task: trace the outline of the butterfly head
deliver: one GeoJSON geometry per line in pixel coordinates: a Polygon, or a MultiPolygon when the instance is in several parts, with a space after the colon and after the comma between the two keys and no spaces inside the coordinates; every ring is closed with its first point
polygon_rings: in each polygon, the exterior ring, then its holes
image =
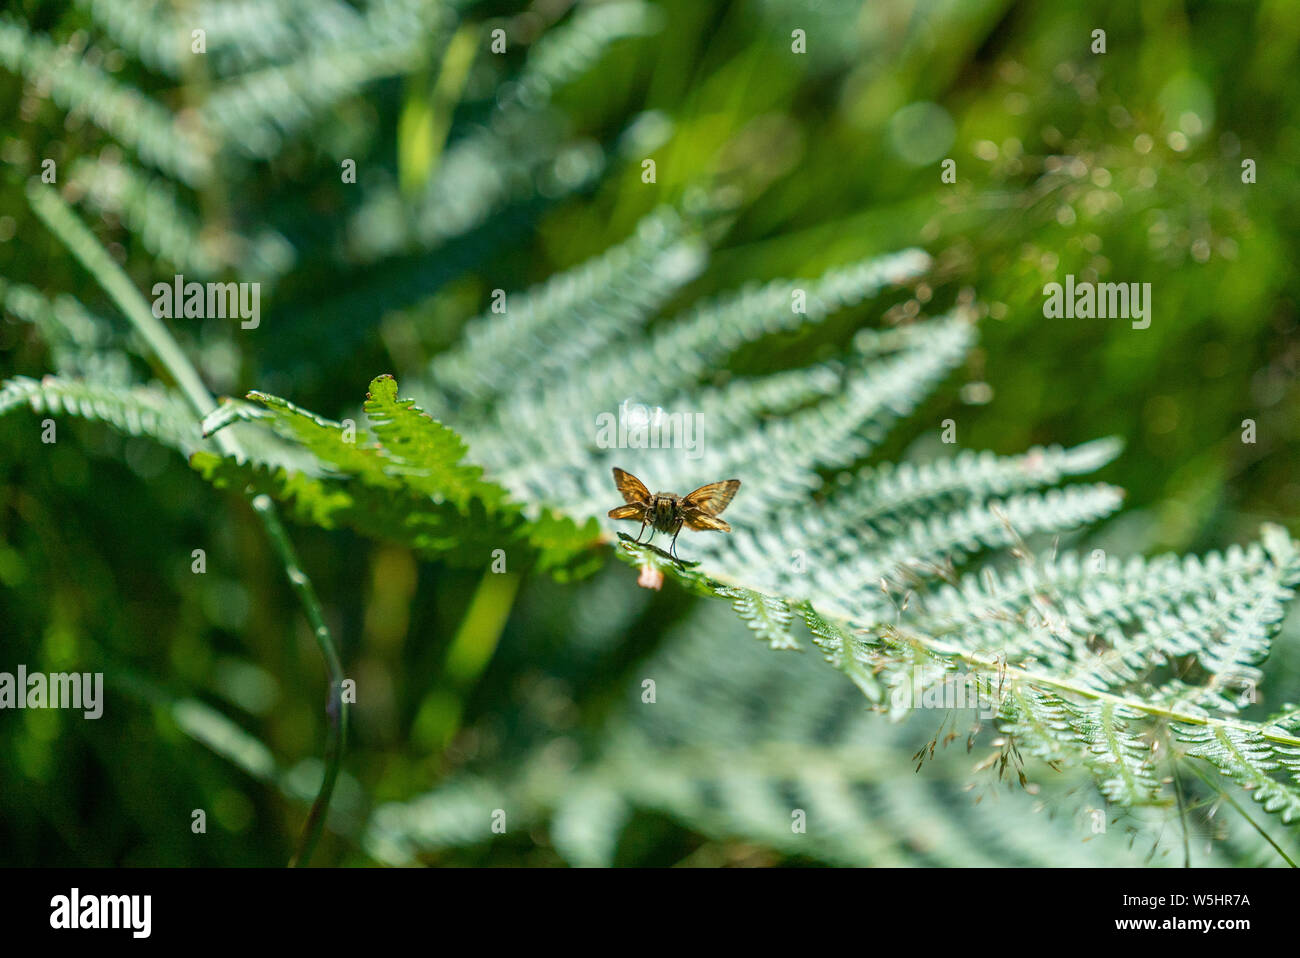
{"type": "Polygon", "coordinates": [[[679,497],[674,493],[669,492],[665,493],[660,492],[654,495],[651,500],[650,520],[656,529],[660,531],[670,531],[676,523],[680,517],[679,508],[679,497]]]}

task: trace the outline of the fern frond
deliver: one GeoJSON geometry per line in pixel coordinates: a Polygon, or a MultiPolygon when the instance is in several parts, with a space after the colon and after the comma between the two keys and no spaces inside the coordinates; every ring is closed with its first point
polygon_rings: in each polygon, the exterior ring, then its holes
{"type": "Polygon", "coordinates": [[[550,821],[550,837],[559,854],[574,867],[608,867],[613,865],[619,833],[630,817],[633,806],[615,789],[597,781],[584,781],[560,799],[550,821]]]}
{"type": "Polygon", "coordinates": [[[785,370],[755,378],[734,380],[721,387],[702,389],[695,399],[702,421],[716,424],[714,428],[720,436],[740,436],[775,416],[790,413],[836,395],[843,386],[843,370],[836,363],[823,363],[800,369],[785,370]]]}
{"type": "Polygon", "coordinates": [[[922,464],[885,464],[864,470],[857,476],[847,480],[824,501],[813,505],[806,504],[790,520],[800,522],[802,513],[815,513],[828,529],[847,528],[861,522],[877,525],[885,518],[915,517],[937,507],[1053,485],[1070,476],[1091,473],[1116,457],[1122,444],[1114,440],[1099,440],[1069,449],[1036,447],[1021,455],[1000,457],[989,452],[963,451],[949,458],[922,464]]]}
{"type": "Polygon", "coordinates": [[[774,649],[795,649],[800,646],[790,631],[793,614],[790,603],[786,600],[744,588],[722,587],[716,591],[719,596],[733,599],[732,607],[743,622],[774,649]]]}
{"type": "Polygon", "coordinates": [[[1152,745],[1135,732],[1132,720],[1142,718],[1141,713],[1111,702],[1104,702],[1088,708],[1076,708],[1072,728],[1088,742],[1084,761],[1097,777],[1102,793],[1111,801],[1123,805],[1142,805],[1158,801],[1160,787],[1155,770],[1155,757],[1152,745]]]}
{"type": "Polygon", "coordinates": [[[758,430],[749,431],[728,442],[714,443],[718,451],[704,457],[702,467],[726,475],[762,466],[754,493],[738,504],[737,515],[753,517],[760,502],[766,511],[774,505],[801,501],[820,485],[819,470],[846,467],[867,456],[897,418],[907,414],[968,351],[972,334],[964,314],[934,322],[925,349],[914,349],[854,370],[839,393],[810,408],[777,419],[758,430]]]}
{"type": "Polygon", "coordinates": [[[881,683],[872,672],[868,657],[862,654],[860,645],[850,633],[836,622],[819,614],[809,601],[800,604],[800,611],[814,641],[822,651],[828,663],[848,676],[871,703],[881,704],[884,693],[881,683]]]}
{"type": "MultiPolygon", "coordinates": [[[[420,798],[379,806],[364,833],[363,846],[381,862],[410,865],[454,845],[482,844],[492,839],[487,823],[494,808],[510,809],[510,828],[548,826],[555,846],[572,864],[605,865],[613,863],[622,830],[635,809],[655,810],[720,841],[741,840],[803,859],[846,865],[1134,865],[1142,860],[1125,827],[1095,835],[1094,816],[1101,796],[1068,795],[1087,790],[1084,778],[1066,767],[1041,782],[1037,797],[1003,787],[979,806],[970,801],[972,786],[980,798],[999,785],[972,771],[965,749],[940,750],[927,767],[933,774],[919,777],[904,758],[926,721],[884,727],[861,710],[859,693],[847,683],[827,681],[818,663],[804,656],[778,656],[752,642],[737,642],[734,622],[720,604],[705,605],[667,636],[663,648],[637,671],[654,679],[658,697],[646,705],[639,682],[631,688],[598,755],[573,767],[526,756],[493,776],[459,775],[420,798]],[[485,780],[507,782],[503,788],[484,788],[485,780]],[[1049,795],[1054,815],[1040,810],[1049,795]]],[[[1196,848],[1207,864],[1227,860],[1232,853],[1218,844],[1196,848]]],[[[1155,829],[1159,812],[1133,813],[1133,822],[1155,829]]],[[[1066,710],[1063,725],[1079,718],[1066,710]]]]}
{"type": "Polygon", "coordinates": [[[659,9],[641,0],[615,0],[615,2],[580,6],[570,19],[542,35],[531,48],[516,85],[509,89],[508,95],[526,107],[533,108],[549,100],[553,92],[591,70],[615,42],[628,38],[651,35],[663,26],[663,17],[659,9]]]}
{"type": "MultiPolygon", "coordinates": [[[[887,286],[916,276],[928,266],[930,260],[917,250],[873,259],[827,273],[820,280],[803,282],[781,281],[698,307],[685,316],[652,330],[647,341],[630,350],[613,347],[593,356],[582,376],[552,380],[540,394],[519,396],[496,406],[493,419],[499,428],[483,433],[475,446],[476,456],[520,496],[559,494],[577,510],[592,510],[606,483],[608,455],[595,448],[593,429],[596,412],[614,412],[627,397],[627,383],[636,383],[639,396],[652,405],[670,406],[676,396],[694,412],[690,392],[715,364],[748,340],[823,319],[833,311],[874,296],[887,286]],[[795,311],[791,294],[799,288],[806,292],[806,314],[795,311]],[[592,410],[589,421],[575,416],[573,410],[592,410]]],[[[743,454],[766,455],[771,443],[756,443],[750,435],[748,447],[742,441],[724,457],[715,457],[713,468],[723,468],[743,454]]],[[[958,336],[955,323],[950,336],[958,336]]]]}
{"type": "Polygon", "coordinates": [[[219,73],[248,68],[262,63],[280,61],[316,41],[341,39],[363,27],[363,20],[351,7],[336,0],[208,0],[197,4],[191,17],[182,22],[175,14],[173,5],[159,0],[77,0],[111,38],[149,68],[179,79],[185,57],[191,56],[191,21],[206,30],[206,55],[212,58],[219,73]]]}
{"type": "Polygon", "coordinates": [[[88,420],[104,422],[129,435],[147,436],[187,454],[203,447],[198,421],[180,397],[155,387],[126,387],[47,376],[39,381],[24,377],[15,377],[0,384],[0,416],[24,406],[39,414],[68,415],[88,420]]]}
{"type": "MultiPolygon", "coordinates": [[[[367,853],[378,861],[394,864],[411,864],[419,852],[482,842],[492,837],[492,811],[510,804],[505,793],[489,780],[466,776],[445,785],[436,792],[406,804],[388,803],[377,809],[368,824],[362,843],[367,853]]],[[[516,820],[524,817],[517,809],[516,820]]]]}
{"type": "Polygon", "coordinates": [[[924,575],[928,564],[937,562],[945,557],[960,560],[982,549],[1013,546],[1022,535],[1069,530],[1104,517],[1118,508],[1122,500],[1122,490],[1103,482],[1088,485],[1017,494],[1004,499],[983,502],[949,512],[908,521],[880,552],[880,559],[848,564],[848,571],[839,577],[847,580],[875,581],[884,575],[893,577],[900,569],[924,575]]]}
{"type": "Polygon", "coordinates": [[[223,144],[255,158],[269,158],[279,152],[285,139],[299,132],[325,109],[371,82],[410,71],[418,64],[423,48],[423,32],[403,37],[363,30],[360,34],[337,42],[333,48],[310,49],[296,62],[268,66],[229,79],[213,90],[200,109],[204,120],[223,144]]]}
{"type": "Polygon", "coordinates": [[[89,380],[105,384],[126,385],[132,380],[128,358],[119,350],[110,348],[114,343],[113,332],[107,322],[91,313],[74,297],[64,293],[51,298],[29,285],[13,283],[0,276],[0,309],[24,322],[31,324],[49,348],[54,371],[67,378],[89,380]]]}
{"type": "Polygon", "coordinates": [[[259,392],[249,392],[248,402],[224,402],[203,421],[204,436],[210,436],[236,422],[265,422],[283,438],[299,444],[329,470],[361,476],[379,487],[395,488],[401,484],[385,472],[383,458],[378,449],[365,444],[365,432],[356,433],[355,439],[348,434],[346,425],[314,414],[278,397],[259,392]]]}
{"type": "Polygon", "coordinates": [[[1228,686],[1258,679],[1254,665],[1268,654],[1270,643],[1298,578],[1294,543],[1265,527],[1265,542],[1199,557],[1165,556],[1151,561],[1135,558],[1125,563],[1107,563],[1104,555],[1086,558],[1073,554],[1045,556],[1018,566],[1008,574],[988,569],[918,599],[929,629],[957,640],[965,649],[998,648],[1013,658],[1035,657],[1063,670],[1063,675],[1096,689],[1115,688],[1138,680],[1176,657],[1194,655],[1212,681],[1183,695],[1189,701],[1234,711],[1236,706],[1221,696],[1228,686]],[[1090,639],[1105,643],[1096,653],[1089,648],[1090,639]]]}
{"type": "Polygon", "coordinates": [[[1247,729],[1223,727],[1195,727],[1179,726],[1177,732],[1180,742],[1187,746],[1190,755],[1207,761],[1244,789],[1268,812],[1277,815],[1286,824],[1300,820],[1300,747],[1278,745],[1247,729]],[[1279,780],[1274,774],[1279,771],[1286,775],[1286,780],[1279,780]]]}
{"type": "Polygon", "coordinates": [[[95,21],[118,46],[129,52],[146,66],[174,78],[180,77],[182,57],[189,53],[191,41],[190,32],[183,29],[173,16],[173,7],[164,0],[78,0],[78,5],[87,11],[95,21]]]}
{"type": "Polygon", "coordinates": [[[672,294],[701,271],[706,251],[686,218],[672,209],[663,209],[642,220],[631,239],[571,271],[559,275],[525,293],[507,298],[505,312],[484,314],[466,325],[463,344],[439,356],[430,367],[429,378],[450,405],[481,404],[502,393],[527,392],[575,367],[614,338],[634,332],[672,294]]]}
{"type": "Polygon", "coordinates": [[[502,91],[483,123],[454,137],[440,157],[436,173],[413,202],[394,184],[372,188],[348,226],[353,254],[364,261],[418,249],[434,249],[477,228],[509,204],[539,197],[554,199],[587,185],[605,168],[604,150],[592,140],[569,141],[549,106],[552,92],[601,56],[617,40],[646,34],[656,28],[659,20],[656,10],[640,0],[619,0],[613,3],[581,6],[574,15],[547,31],[533,46],[519,74],[502,91]]]}
{"type": "Polygon", "coordinates": [[[505,491],[498,486],[482,481],[482,468],[463,464],[468,448],[460,436],[419,409],[411,399],[398,400],[397,383],[391,376],[381,376],[372,381],[365,409],[385,457],[397,466],[406,486],[435,498],[443,498],[464,509],[472,498],[478,500],[491,510],[505,499],[505,491]]]}
{"type": "MultiPolygon", "coordinates": [[[[289,517],[300,523],[327,529],[347,528],[367,537],[404,545],[422,556],[476,569],[491,561],[494,548],[528,551],[531,543],[519,541],[531,528],[489,517],[475,505],[464,511],[399,488],[384,488],[363,482],[312,476],[296,470],[199,452],[190,457],[190,466],[217,489],[228,489],[245,494],[265,494],[283,505],[289,517]]],[[[553,564],[560,567],[574,556],[572,539],[551,546],[548,555],[558,555],[553,564]]]]}
{"type": "MultiPolygon", "coordinates": [[[[698,544],[699,562],[678,562],[653,545],[622,540],[618,556],[692,590],[726,600],[748,627],[775,649],[797,648],[796,612],[828,659],[883,710],[886,688],[896,692],[918,674],[926,687],[969,672],[1011,751],[1090,771],[1104,800],[1124,806],[1160,806],[1168,802],[1156,755],[1163,722],[1179,735],[1196,726],[1246,738],[1261,756],[1300,746],[1300,737],[1234,718],[1224,693],[1263,657],[1300,572],[1296,546],[1285,534],[1266,528],[1263,544],[1202,560],[1101,563],[1094,575],[1075,554],[1037,564],[1026,551],[1024,537],[1069,531],[1115,511],[1123,495],[1107,483],[1054,487],[1061,479],[1098,468],[1118,451],[1110,441],[1007,458],[965,454],[949,462],[847,473],[970,347],[972,325],[961,310],[952,315],[861,340],[849,372],[829,366],[739,386],[741,402],[701,460],[709,475],[744,474],[748,497],[728,512],[736,531],[698,544]],[[955,579],[955,566],[978,552],[1012,547],[1025,569],[955,579]],[[1153,681],[1153,670],[1194,655],[1206,678],[1196,683],[1183,674],[1153,681]],[[824,472],[841,471],[841,483],[823,505],[809,502],[824,472]],[[913,613],[894,598],[939,577],[957,584],[920,593],[913,613]],[[766,402],[782,410],[765,423],[756,414],[766,402]]],[[[510,490],[532,504],[589,518],[609,496],[606,469],[628,451],[602,448],[587,435],[575,409],[587,409],[603,387],[599,377],[556,384],[551,370],[518,397],[487,384],[463,388],[489,409],[481,446],[510,490]]],[[[376,466],[387,487],[436,498],[446,479],[422,487],[425,472],[409,467],[426,455],[460,462],[466,447],[440,431],[421,436],[429,421],[396,401],[396,388],[383,383],[378,420],[391,434],[364,454],[385,460],[344,469],[364,480],[376,466]]],[[[709,310],[658,331],[635,348],[596,350],[594,368],[623,363],[623,374],[656,356],[663,343],[689,342],[695,352],[723,354],[735,343],[695,340],[718,314],[709,310]]],[[[327,464],[356,453],[330,449],[339,425],[254,394],[327,464]]],[[[843,272],[830,274],[811,301],[824,316],[832,301],[871,292],[882,280],[879,264],[853,271],[860,285],[847,291],[843,272]]],[[[680,368],[650,375],[681,400],[727,406],[727,387],[701,394],[698,371],[680,368]]],[[[1265,808],[1284,809],[1287,786],[1258,762],[1234,766],[1215,752],[1224,772],[1266,788],[1265,808]]],[[[506,326],[487,323],[470,362],[511,364],[506,326]]],[[[757,335],[789,325],[783,310],[740,322],[757,335]]],[[[757,828],[773,807],[728,808],[727,818],[757,828]]],[[[758,787],[750,768],[719,784],[733,795],[758,787]]],[[[524,323],[539,352],[549,350],[541,330],[563,319],[547,318],[524,323]]],[[[1210,757],[1184,750],[1170,760],[1210,757]]]]}
{"type": "Polygon", "coordinates": [[[131,87],[122,85],[69,48],[60,48],[42,35],[34,34],[9,18],[0,18],[0,67],[21,74],[39,90],[46,92],[60,108],[85,115],[90,121],[123,144],[133,149],[142,160],[193,187],[206,180],[212,171],[207,152],[201,144],[171,117],[166,108],[131,87]]]}
{"type": "Polygon", "coordinates": [[[313,456],[318,476],[268,463],[205,455],[191,456],[191,465],[215,486],[268,495],[287,505],[295,520],[328,528],[347,526],[367,536],[403,543],[427,556],[448,557],[480,566],[491,561],[493,550],[516,544],[542,569],[562,577],[583,574],[593,568],[591,548],[600,535],[594,520],[582,524],[544,509],[525,509],[509,500],[505,489],[483,478],[481,468],[464,463],[466,445],[454,431],[426,415],[409,399],[398,399],[395,379],[385,375],[372,380],[364,408],[371,425],[370,433],[315,415],[279,397],[252,391],[247,402],[225,402],[202,423],[206,436],[239,422],[261,423],[313,456]]]}
{"type": "Polygon", "coordinates": [[[929,616],[953,628],[968,628],[1008,618],[1013,611],[1022,608],[1036,592],[1056,596],[1070,607],[1070,614],[1080,630],[1088,631],[1128,625],[1145,617],[1170,611],[1190,596],[1213,593],[1237,579],[1253,577],[1274,564],[1263,544],[1253,543],[1245,549],[1235,545],[1223,553],[1212,552],[1202,557],[1167,555],[1151,559],[1135,556],[1122,561],[1107,557],[1103,551],[1087,556],[1072,552],[1044,555],[1002,571],[991,566],[921,598],[929,616]]]}
{"type": "Polygon", "coordinates": [[[86,206],[97,213],[111,212],[139,237],[143,246],[157,257],[166,259],[183,272],[205,277],[214,275],[223,264],[200,236],[200,227],[197,217],[179,202],[173,185],[168,181],[152,177],[128,164],[100,159],[77,158],[69,170],[69,182],[86,206]]]}
{"type": "Polygon", "coordinates": [[[649,341],[636,350],[605,356],[584,382],[563,381],[546,397],[548,412],[582,400],[607,403],[621,396],[629,383],[636,383],[645,396],[666,398],[698,381],[710,368],[741,345],[769,334],[820,322],[833,313],[872,298],[888,286],[904,283],[922,274],[930,265],[929,257],[919,250],[909,250],[831,270],[816,280],[776,281],[696,306],[685,315],[653,332],[649,341]],[[803,313],[796,310],[794,294],[801,291],[807,295],[803,313]]]}

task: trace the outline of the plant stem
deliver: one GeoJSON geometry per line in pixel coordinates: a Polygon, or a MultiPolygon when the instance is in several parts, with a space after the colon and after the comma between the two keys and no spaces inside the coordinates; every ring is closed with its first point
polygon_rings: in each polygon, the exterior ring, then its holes
{"type": "MultiPolygon", "coordinates": [[[[89,230],[76,216],[54,189],[33,179],[27,186],[27,195],[34,212],[82,264],[113,300],[174,380],[201,420],[216,404],[194,366],[159,318],[155,317],[145,298],[89,230]]],[[[222,445],[223,451],[234,452],[233,441],[228,445],[222,445]]]]}
{"type": "MultiPolygon", "coordinates": [[[[109,295],[181,390],[200,422],[216,405],[196,368],[131,280],[55,190],[33,179],[27,185],[27,195],[33,210],[109,295]]],[[[342,698],[343,671],[341,661],[309,577],[303,572],[270,498],[264,495],[250,499],[253,509],[259,516],[307,615],[330,676],[330,693],[327,703],[328,729],[323,782],[312,807],[290,866],[306,866],[321,834],[346,743],[347,705],[342,698]]],[[[243,457],[237,438],[226,431],[212,437],[224,454],[243,457]]]]}
{"type": "Polygon", "coordinates": [[[1234,798],[1227,789],[1222,789],[1212,782],[1206,773],[1195,765],[1189,765],[1192,771],[1213,791],[1230,804],[1233,808],[1287,863],[1291,868],[1296,868],[1297,864],[1275,840],[1259,825],[1254,821],[1234,798]]]}
{"type": "Polygon", "coordinates": [[[252,498],[252,507],[262,517],[270,539],[284,566],[289,580],[306,612],[315,638],[327,665],[330,682],[326,713],[329,720],[323,781],[304,826],[298,849],[289,863],[290,867],[308,864],[324,826],[327,810],[338,775],[341,757],[346,743],[347,723],[346,703],[342,696],[344,677],[342,664],[333,643],[317,596],[310,580],[302,570],[292,544],[277,514],[270,496],[262,494],[252,498]]]}
{"type": "Polygon", "coordinates": [[[895,630],[898,641],[926,653],[949,656],[981,672],[989,672],[1017,679],[1031,686],[1048,686],[1080,697],[1140,711],[1149,715],[1188,725],[1253,733],[1275,744],[1290,747],[1300,747],[1300,736],[1290,734],[1281,729],[1259,728],[1249,723],[1213,717],[1154,704],[1139,699],[1095,689],[1082,684],[1007,663],[997,655],[981,655],[918,633],[905,634],[902,630],[895,630]]]}

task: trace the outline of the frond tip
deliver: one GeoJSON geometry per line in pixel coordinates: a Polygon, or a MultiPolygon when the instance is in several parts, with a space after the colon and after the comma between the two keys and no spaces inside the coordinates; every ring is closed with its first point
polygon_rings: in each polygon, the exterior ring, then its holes
{"type": "Polygon", "coordinates": [[[238,488],[267,495],[287,505],[293,518],[330,528],[344,525],[370,536],[403,542],[425,555],[452,558],[463,564],[488,564],[495,550],[516,546],[540,568],[562,577],[582,574],[592,568],[598,532],[594,521],[579,523],[544,509],[526,517],[522,505],[511,501],[505,489],[484,477],[482,468],[464,462],[468,446],[457,433],[420,410],[411,399],[399,398],[396,379],[386,374],[372,379],[364,406],[371,430],[359,430],[354,423],[328,420],[279,397],[253,390],[244,401],[226,401],[203,423],[209,434],[237,422],[258,423],[309,455],[315,468],[310,472],[270,462],[245,461],[203,452],[191,457],[191,465],[218,488],[238,488]]]}

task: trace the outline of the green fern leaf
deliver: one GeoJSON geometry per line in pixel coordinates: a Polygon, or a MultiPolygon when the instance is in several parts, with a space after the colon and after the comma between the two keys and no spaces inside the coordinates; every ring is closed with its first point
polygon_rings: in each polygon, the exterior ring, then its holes
{"type": "Polygon", "coordinates": [[[154,387],[128,387],[47,376],[39,381],[17,376],[0,384],[0,415],[25,406],[37,413],[64,415],[106,423],[129,435],[147,436],[187,454],[204,446],[198,424],[186,403],[177,396],[154,387]]]}

